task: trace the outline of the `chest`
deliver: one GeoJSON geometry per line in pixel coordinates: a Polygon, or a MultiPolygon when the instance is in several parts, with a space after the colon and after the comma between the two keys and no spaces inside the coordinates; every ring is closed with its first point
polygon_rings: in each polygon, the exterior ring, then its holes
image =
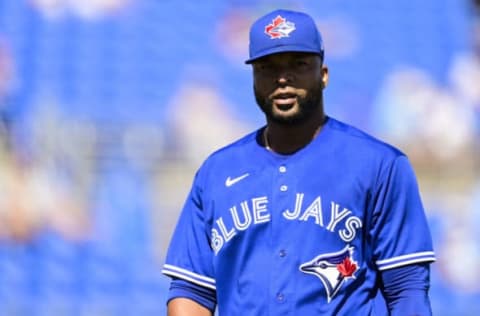
{"type": "Polygon", "coordinates": [[[340,246],[355,240],[368,220],[370,205],[371,188],[367,183],[361,169],[354,171],[351,166],[333,168],[314,160],[307,162],[299,162],[284,160],[267,166],[238,168],[225,174],[219,174],[214,183],[214,188],[206,197],[206,212],[209,229],[212,233],[212,238],[221,242],[211,244],[217,253],[235,239],[250,241],[249,237],[258,241],[259,233],[264,241],[284,239],[286,243],[301,240],[307,244],[311,241],[303,237],[309,235],[317,236],[310,242],[314,243],[321,239],[340,246]]]}

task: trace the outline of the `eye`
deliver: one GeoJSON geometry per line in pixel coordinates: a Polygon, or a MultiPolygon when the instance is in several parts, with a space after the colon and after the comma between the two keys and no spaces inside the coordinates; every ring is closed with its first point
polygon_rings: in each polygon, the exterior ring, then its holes
{"type": "Polygon", "coordinates": [[[273,74],[274,72],[274,68],[273,64],[264,62],[260,63],[259,63],[254,66],[254,71],[257,75],[264,76],[269,76],[273,74]]]}
{"type": "Polygon", "coordinates": [[[303,59],[299,59],[295,61],[295,65],[298,67],[308,67],[310,64],[307,60],[303,59]]]}
{"type": "Polygon", "coordinates": [[[271,64],[267,63],[261,63],[256,65],[256,69],[260,71],[266,71],[271,69],[272,68],[271,64]]]}

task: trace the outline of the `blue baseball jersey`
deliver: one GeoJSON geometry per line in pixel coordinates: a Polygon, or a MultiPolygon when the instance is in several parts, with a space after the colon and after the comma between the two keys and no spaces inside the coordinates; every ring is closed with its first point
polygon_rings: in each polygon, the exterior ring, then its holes
{"type": "Polygon", "coordinates": [[[260,144],[261,129],[210,155],[198,171],[174,232],[162,272],[167,276],[179,278],[216,291],[219,315],[242,315],[370,315],[375,307],[372,299],[377,295],[379,271],[407,265],[435,261],[431,238],[413,169],[407,157],[397,149],[353,127],[329,117],[321,132],[310,144],[291,155],[281,155],[269,151],[260,144]]]}

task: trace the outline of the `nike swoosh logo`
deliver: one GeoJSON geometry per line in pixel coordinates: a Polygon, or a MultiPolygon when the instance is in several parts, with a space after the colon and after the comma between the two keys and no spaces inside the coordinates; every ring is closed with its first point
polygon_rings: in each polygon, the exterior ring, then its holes
{"type": "Polygon", "coordinates": [[[235,178],[227,177],[227,178],[225,182],[225,186],[228,187],[229,187],[240,181],[249,176],[249,173],[247,173],[235,178]]]}

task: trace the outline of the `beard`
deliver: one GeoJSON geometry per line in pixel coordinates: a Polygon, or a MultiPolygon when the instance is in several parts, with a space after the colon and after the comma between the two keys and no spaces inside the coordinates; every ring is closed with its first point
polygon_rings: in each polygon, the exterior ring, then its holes
{"type": "Polygon", "coordinates": [[[254,86],[254,93],[256,101],[259,107],[265,115],[268,121],[274,122],[278,124],[291,126],[294,125],[300,125],[309,119],[310,116],[322,106],[323,101],[322,86],[311,90],[304,98],[297,96],[297,100],[299,109],[296,115],[284,116],[274,113],[273,108],[273,101],[266,97],[260,94],[254,86]]]}

